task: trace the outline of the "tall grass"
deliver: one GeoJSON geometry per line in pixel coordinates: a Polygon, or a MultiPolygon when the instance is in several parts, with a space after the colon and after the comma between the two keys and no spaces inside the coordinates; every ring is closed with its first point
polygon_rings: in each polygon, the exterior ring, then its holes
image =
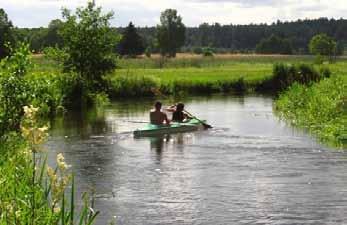
{"type": "Polygon", "coordinates": [[[75,208],[74,181],[69,171],[62,154],[58,154],[57,159],[57,166],[55,170],[47,166],[45,154],[42,151],[41,145],[47,136],[47,127],[43,126],[39,126],[37,119],[38,113],[38,109],[33,107],[25,107],[25,115],[21,125],[22,134],[23,138],[14,133],[5,135],[8,138],[1,137],[0,154],[0,171],[1,175],[0,182],[0,224],[46,224],[50,225],[61,224],[83,224],[87,225],[92,224],[98,213],[93,211],[89,202],[88,196],[84,196],[84,204],[79,214],[75,208]],[[69,195],[65,194],[68,187],[71,189],[69,195]]]}
{"type": "Polygon", "coordinates": [[[306,128],[318,137],[324,141],[333,143],[338,146],[347,147],[347,131],[346,127],[347,121],[347,76],[335,76],[331,78],[327,78],[320,82],[308,87],[297,83],[291,86],[286,92],[282,93],[276,103],[276,108],[281,114],[285,118],[295,125],[306,128]]]}
{"type": "Polygon", "coordinates": [[[236,55],[229,54],[215,55],[212,57],[205,57],[200,55],[184,54],[178,54],[176,58],[162,58],[158,56],[155,56],[151,58],[133,58],[119,59],[117,66],[120,69],[144,69],[183,68],[198,68],[221,67],[227,67],[232,66],[243,63],[250,64],[262,64],[285,63],[313,63],[314,59],[312,56],[300,56],[278,55],[242,55],[234,54],[236,55]]]}
{"type": "Polygon", "coordinates": [[[243,92],[248,89],[251,90],[256,84],[271,76],[272,65],[264,65],[260,64],[255,67],[248,64],[240,64],[233,67],[223,68],[191,68],[169,69],[130,69],[132,70],[119,69],[106,77],[109,83],[109,93],[111,97],[124,96],[130,96],[153,95],[150,89],[154,87],[160,89],[163,93],[176,95],[182,93],[190,93],[207,94],[215,92],[230,92],[228,91],[243,92]]]}
{"type": "Polygon", "coordinates": [[[63,224],[92,224],[98,213],[90,209],[88,196],[84,196],[85,203],[80,212],[75,209],[74,182],[61,153],[57,157],[57,166],[54,170],[47,165],[45,155],[41,150],[41,145],[47,136],[47,127],[39,123],[38,118],[54,112],[62,104],[67,90],[72,89],[62,76],[52,75],[32,69],[30,71],[30,52],[27,45],[21,44],[17,51],[13,53],[11,57],[5,59],[0,62],[0,160],[0,224],[63,224]],[[29,104],[34,104],[41,107],[41,112],[37,108],[24,106],[29,104]],[[66,195],[66,188],[71,188],[70,195],[66,195]]]}

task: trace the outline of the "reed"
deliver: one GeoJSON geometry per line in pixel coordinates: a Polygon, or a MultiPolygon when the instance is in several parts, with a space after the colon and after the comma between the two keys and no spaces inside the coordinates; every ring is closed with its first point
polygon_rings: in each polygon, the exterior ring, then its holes
{"type": "Polygon", "coordinates": [[[0,154],[0,171],[1,175],[0,182],[1,187],[0,192],[0,224],[67,224],[71,225],[75,224],[86,225],[92,224],[98,212],[91,209],[92,206],[87,195],[82,196],[84,203],[80,211],[76,209],[74,179],[70,172],[62,154],[57,154],[57,167],[53,169],[47,165],[47,158],[42,148],[42,144],[48,135],[46,126],[40,126],[37,119],[38,113],[38,109],[31,106],[24,108],[25,113],[24,118],[21,123],[21,136],[15,133],[9,133],[1,137],[0,154]],[[68,194],[67,189],[70,189],[68,194]]]}

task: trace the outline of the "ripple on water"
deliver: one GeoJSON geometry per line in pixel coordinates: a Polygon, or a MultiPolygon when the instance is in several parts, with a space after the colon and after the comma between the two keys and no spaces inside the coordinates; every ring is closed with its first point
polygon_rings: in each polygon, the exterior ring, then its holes
{"type": "Polygon", "coordinates": [[[68,163],[73,166],[79,193],[94,187],[96,198],[96,208],[102,212],[95,223],[104,225],[114,217],[117,224],[191,224],[198,225],[221,224],[284,224],[341,225],[347,222],[347,152],[339,152],[323,147],[305,134],[287,126],[272,115],[272,99],[265,97],[226,97],[206,99],[195,99],[186,102],[187,107],[194,113],[205,119],[215,127],[211,130],[167,136],[159,139],[152,138],[134,139],[131,131],[142,126],[141,124],[122,124],[119,120],[144,120],[148,117],[145,111],[132,111],[131,107],[147,109],[143,102],[121,103],[110,106],[104,114],[99,112],[95,121],[77,123],[79,118],[70,119],[62,128],[58,126],[53,132],[47,146],[51,151],[50,162],[55,163],[55,153],[63,152],[68,163]],[[104,120],[100,119],[101,115],[105,116],[104,120]]]}

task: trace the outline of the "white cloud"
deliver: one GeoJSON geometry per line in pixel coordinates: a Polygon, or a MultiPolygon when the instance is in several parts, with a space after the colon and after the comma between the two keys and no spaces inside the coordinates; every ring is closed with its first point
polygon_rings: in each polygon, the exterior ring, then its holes
{"type": "MultiPolygon", "coordinates": [[[[345,16],[347,11],[347,5],[344,0],[174,0],[95,0],[98,5],[102,6],[105,11],[113,10],[116,14],[112,25],[119,26],[126,26],[130,20],[139,26],[151,26],[156,25],[159,21],[160,13],[167,8],[175,8],[183,18],[183,22],[189,26],[196,26],[204,22],[218,22],[222,24],[229,24],[270,23],[278,20],[293,20],[309,18],[330,17],[339,18],[345,16]]],[[[1,0],[0,8],[4,8],[15,25],[22,27],[30,27],[47,26],[50,20],[61,17],[61,8],[66,7],[72,9],[86,4],[87,0],[11,0],[5,1],[1,0]]]]}

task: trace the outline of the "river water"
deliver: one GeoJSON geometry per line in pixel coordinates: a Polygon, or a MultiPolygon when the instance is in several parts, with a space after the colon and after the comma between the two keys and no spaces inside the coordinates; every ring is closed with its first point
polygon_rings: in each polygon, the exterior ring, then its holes
{"type": "Polygon", "coordinates": [[[112,221],[119,225],[142,224],[272,224],[310,224],[314,225],[347,224],[347,151],[330,149],[319,144],[306,133],[292,128],[279,120],[273,113],[273,98],[260,96],[231,97],[227,96],[216,96],[212,97],[194,97],[185,100],[187,110],[212,124],[214,129],[154,138],[135,139],[130,132],[144,125],[135,121],[148,121],[148,112],[153,100],[144,99],[116,102],[102,109],[96,109],[78,113],[70,113],[63,118],[57,118],[52,125],[51,136],[47,146],[51,163],[57,153],[62,152],[75,174],[79,194],[85,191],[94,190],[96,198],[95,208],[102,212],[97,218],[96,224],[107,224],[112,221]]]}

